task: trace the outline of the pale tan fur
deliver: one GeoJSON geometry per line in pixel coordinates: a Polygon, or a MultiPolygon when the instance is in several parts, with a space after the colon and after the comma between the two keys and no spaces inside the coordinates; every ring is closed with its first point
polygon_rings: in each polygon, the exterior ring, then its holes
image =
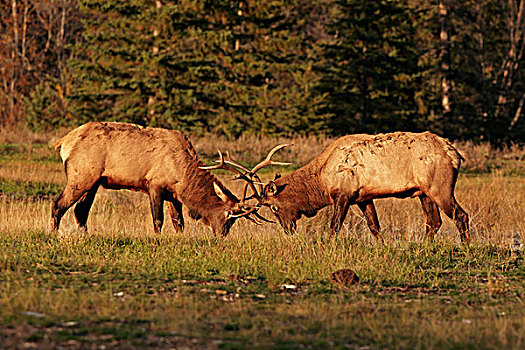
{"type": "Polygon", "coordinates": [[[403,198],[419,196],[427,219],[427,231],[432,237],[441,224],[438,207],[442,208],[448,216],[455,220],[463,240],[468,241],[468,216],[455,201],[454,189],[462,158],[459,152],[449,141],[429,132],[419,133],[398,132],[378,135],[359,134],[343,136],[335,141],[310,163],[299,169],[268,184],[264,189],[263,204],[270,206],[286,230],[294,230],[295,221],[303,215],[312,216],[321,208],[331,204],[336,205],[330,231],[336,232],[340,227],[350,204],[358,204],[366,217],[373,234],[379,237],[379,226],[373,203],[374,198],[395,197],[403,198]]]}
{"type": "Polygon", "coordinates": [[[238,199],[230,192],[209,172],[201,169],[202,164],[189,140],[179,131],[138,126],[133,124],[110,122],[105,123],[91,122],[78,127],[62,138],[55,144],[65,165],[67,180],[67,187],[55,203],[53,210],[53,225],[56,230],[63,212],[80,199],[75,211],[80,226],[85,227],[87,216],[94,194],[99,186],[114,189],[128,189],[147,193],[150,197],[154,219],[155,231],[159,231],[162,225],[163,217],[161,205],[164,200],[170,201],[170,209],[176,229],[183,229],[182,214],[180,208],[181,201],[187,206],[192,217],[201,218],[217,232],[225,234],[233,222],[226,223],[226,218],[238,209],[238,199]]]}
{"type": "MultiPolygon", "coordinates": [[[[413,189],[426,190],[440,182],[441,177],[447,180],[451,177],[451,169],[458,170],[462,159],[458,151],[446,140],[430,132],[420,133],[397,132],[388,134],[370,135],[359,134],[345,136],[336,140],[329,154],[325,153],[326,159],[321,171],[322,181],[329,190],[344,187],[358,192],[358,201],[377,197],[400,194],[413,189]]],[[[419,195],[421,191],[416,191],[412,196],[419,195]]]]}

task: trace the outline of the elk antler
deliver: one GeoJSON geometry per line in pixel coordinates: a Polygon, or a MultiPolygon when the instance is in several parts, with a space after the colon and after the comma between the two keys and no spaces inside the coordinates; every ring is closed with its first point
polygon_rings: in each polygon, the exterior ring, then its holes
{"type": "MultiPolygon", "coordinates": [[[[232,161],[228,153],[227,152],[228,160],[225,160],[222,152],[218,149],[219,156],[219,160],[215,161],[220,164],[210,166],[206,166],[200,167],[200,169],[207,170],[222,169],[231,171],[237,174],[236,179],[242,179],[246,181],[243,191],[243,196],[241,202],[243,204],[254,196],[258,199],[260,198],[260,194],[256,187],[255,188],[255,183],[252,178],[248,176],[244,173],[234,167],[236,166],[242,169],[244,167],[236,162],[232,161]],[[255,193],[247,199],[246,197],[248,185],[251,189],[255,193]]],[[[249,172],[249,170],[245,168],[245,169],[249,172]]]]}
{"type": "Polygon", "coordinates": [[[244,208],[245,206],[247,210],[239,214],[235,214],[230,217],[232,217],[237,218],[244,217],[252,221],[258,225],[261,225],[262,223],[259,219],[265,222],[271,223],[275,223],[276,222],[268,219],[267,219],[258,213],[258,211],[261,207],[261,205],[252,206],[248,206],[242,205],[243,209],[246,209],[244,208]]]}
{"type": "Polygon", "coordinates": [[[264,160],[250,170],[243,165],[233,160],[228,151],[226,154],[228,159],[224,160],[220,151],[221,159],[219,163],[224,163],[234,168],[237,175],[236,179],[242,179],[247,181],[243,190],[243,198],[242,203],[254,197],[260,201],[263,189],[263,184],[260,178],[257,174],[257,171],[269,165],[289,165],[292,163],[279,162],[271,160],[271,157],[279,150],[285,147],[291,146],[294,144],[281,144],[272,148],[264,160]],[[252,188],[254,194],[246,199],[246,197],[248,186],[252,188]],[[259,185],[259,191],[255,191],[255,184],[259,185]],[[242,175],[240,170],[244,171],[242,175]],[[257,182],[254,181],[254,177],[255,179],[257,182]]]}
{"type": "Polygon", "coordinates": [[[292,146],[293,144],[281,144],[274,147],[268,154],[265,159],[250,170],[246,167],[233,160],[227,151],[227,160],[223,161],[227,164],[240,169],[244,171],[244,175],[251,178],[256,177],[257,181],[261,182],[260,177],[256,173],[261,169],[269,165],[283,165],[281,166],[291,165],[291,163],[279,162],[271,160],[271,157],[279,150],[286,147],[292,146]]]}
{"type": "Polygon", "coordinates": [[[262,222],[259,220],[270,223],[276,223],[275,221],[269,220],[265,218],[256,212],[254,212],[250,214],[252,215],[245,216],[247,219],[253,222],[258,225],[262,225],[262,222]]]}
{"type": "MultiPolygon", "coordinates": [[[[265,159],[250,170],[241,164],[233,160],[228,152],[226,152],[226,160],[220,150],[218,150],[219,160],[215,161],[218,165],[200,167],[200,169],[207,170],[222,169],[232,171],[237,174],[235,179],[242,179],[247,182],[244,186],[242,199],[240,203],[244,206],[246,201],[255,197],[261,204],[262,197],[263,184],[260,178],[256,173],[261,169],[269,165],[289,165],[292,163],[279,162],[271,160],[271,157],[279,150],[285,147],[291,146],[294,144],[281,144],[274,147],[268,154],[265,159]],[[248,187],[252,189],[253,193],[250,197],[246,198],[248,187]],[[260,187],[258,191],[255,185],[257,184],[260,187]]],[[[276,223],[261,216],[257,211],[261,208],[260,204],[255,206],[248,206],[248,210],[240,214],[236,214],[232,217],[245,217],[257,224],[261,224],[260,220],[271,223],[276,223]]]]}
{"type": "Polygon", "coordinates": [[[276,146],[270,151],[265,159],[254,167],[250,172],[250,177],[256,174],[256,172],[265,167],[269,165],[283,165],[281,166],[291,165],[291,163],[279,162],[278,162],[271,160],[271,158],[275,152],[285,147],[291,146],[294,144],[281,144],[276,146]]]}
{"type": "Polygon", "coordinates": [[[263,189],[262,185],[262,181],[258,175],[252,173],[248,168],[232,159],[229,153],[230,152],[226,152],[226,156],[227,158],[224,163],[244,171],[243,176],[238,175],[233,179],[242,179],[247,181],[244,187],[243,192],[243,202],[252,198],[256,198],[259,199],[263,189]],[[259,191],[254,191],[253,195],[247,198],[246,199],[247,190],[249,186],[253,188],[252,184],[257,184],[259,187],[259,191]],[[246,177],[250,177],[250,181],[246,180],[246,177]],[[257,182],[253,181],[254,176],[257,182]]]}

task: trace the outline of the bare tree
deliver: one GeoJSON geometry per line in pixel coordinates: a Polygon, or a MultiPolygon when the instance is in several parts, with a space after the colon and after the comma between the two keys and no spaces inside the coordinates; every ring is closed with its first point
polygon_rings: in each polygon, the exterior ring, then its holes
{"type": "MultiPolygon", "coordinates": [[[[508,31],[508,50],[506,55],[503,60],[497,79],[497,85],[500,91],[495,112],[495,118],[501,118],[503,114],[509,98],[514,82],[514,78],[519,68],[519,63],[522,58],[525,47],[525,1],[521,0],[502,0],[502,6],[505,6],[506,12],[506,16],[505,20],[508,31]]],[[[509,131],[514,128],[521,117],[525,98],[525,94],[522,94],[519,101],[517,108],[511,121],[509,127],[509,131]]]]}
{"type": "MultiPolygon", "coordinates": [[[[13,124],[21,119],[23,110],[23,100],[41,81],[51,79],[62,79],[62,72],[65,68],[66,54],[65,46],[76,39],[77,31],[80,27],[79,14],[76,8],[77,0],[0,0],[0,7],[10,10],[0,12],[0,78],[0,124],[13,124]]],[[[57,96],[64,93],[66,82],[60,80],[60,92],[57,96]]]]}
{"type": "Polygon", "coordinates": [[[440,0],[438,5],[439,7],[440,37],[440,52],[439,56],[440,60],[441,76],[441,89],[442,93],[441,97],[442,113],[444,121],[444,130],[446,131],[447,137],[452,137],[450,125],[450,118],[452,113],[451,96],[451,90],[450,71],[451,67],[450,56],[450,49],[448,29],[448,23],[449,19],[448,6],[443,0],[440,0]]]}

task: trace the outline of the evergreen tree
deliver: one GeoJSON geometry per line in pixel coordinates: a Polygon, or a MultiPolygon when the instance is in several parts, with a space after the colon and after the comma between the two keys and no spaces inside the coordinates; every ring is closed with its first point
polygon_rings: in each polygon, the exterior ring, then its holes
{"type": "Polygon", "coordinates": [[[70,103],[73,113],[79,121],[100,120],[117,120],[147,124],[147,102],[154,89],[150,73],[150,63],[147,52],[151,50],[152,38],[150,31],[140,20],[151,3],[136,0],[122,2],[117,0],[85,0],[80,5],[86,16],[82,38],[72,49],[76,56],[69,63],[73,73],[73,90],[70,103]]]}
{"type": "Polygon", "coordinates": [[[454,34],[453,49],[455,53],[453,64],[457,106],[455,113],[456,123],[462,127],[459,131],[463,138],[483,138],[495,143],[506,142],[525,130],[514,126],[512,122],[519,110],[520,99],[525,98],[525,78],[522,67],[525,62],[524,50],[525,46],[525,13],[522,13],[521,25],[521,39],[512,34],[520,31],[517,27],[517,13],[513,14],[509,7],[513,4],[518,5],[518,1],[491,0],[482,2],[466,1],[454,4],[452,8],[454,21],[454,34]]]}
{"type": "Polygon", "coordinates": [[[185,129],[201,130],[205,128],[231,135],[238,135],[245,131],[259,134],[320,131],[323,115],[317,111],[323,96],[315,96],[311,93],[319,77],[311,68],[317,57],[319,50],[315,42],[306,36],[307,18],[305,8],[315,10],[317,5],[302,1],[290,1],[283,5],[280,1],[179,1],[151,2],[134,1],[123,3],[116,1],[85,0],[82,7],[90,15],[85,24],[84,42],[76,46],[74,50],[85,53],[81,59],[70,62],[74,70],[76,91],[74,103],[77,114],[82,119],[120,120],[185,129]]]}
{"type": "MultiPolygon", "coordinates": [[[[518,1],[505,1],[499,0],[454,2],[450,1],[420,0],[413,1],[413,11],[418,14],[418,38],[424,52],[420,59],[420,66],[424,67],[420,92],[421,110],[427,117],[424,127],[450,138],[475,139],[484,139],[496,143],[521,138],[525,125],[518,123],[523,112],[519,106],[525,98],[523,61],[525,57],[519,55],[519,47],[523,48],[524,41],[514,37],[514,43],[511,33],[516,33],[519,16],[508,7],[515,3],[517,7],[518,1]],[[448,13],[448,36],[450,56],[449,76],[452,90],[452,110],[448,119],[441,118],[439,98],[442,93],[440,83],[442,71],[440,69],[440,32],[439,3],[446,5],[448,13]],[[511,65],[506,66],[510,69],[505,73],[505,62],[516,61],[511,65]],[[516,48],[515,55],[508,58],[514,44],[516,48]],[[497,102],[502,100],[506,103],[497,102]]],[[[525,30],[525,13],[522,25],[525,30]]]]}
{"type": "Polygon", "coordinates": [[[325,77],[319,90],[330,95],[329,110],[333,115],[331,126],[336,133],[371,132],[417,128],[418,118],[416,106],[416,86],[420,73],[417,65],[418,59],[418,52],[415,41],[415,31],[410,9],[398,1],[386,1],[345,0],[339,1],[340,15],[333,27],[337,40],[326,48],[326,55],[331,61],[328,67],[319,67],[325,77]]]}

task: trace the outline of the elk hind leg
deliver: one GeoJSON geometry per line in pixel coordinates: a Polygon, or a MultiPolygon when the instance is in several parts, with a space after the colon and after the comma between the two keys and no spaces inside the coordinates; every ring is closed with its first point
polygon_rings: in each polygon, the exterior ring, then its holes
{"type": "Polygon", "coordinates": [[[93,203],[95,196],[100,185],[100,183],[97,183],[90,188],[83,196],[78,202],[75,207],[74,211],[76,220],[79,227],[87,231],[87,221],[90,209],[93,203]]]}
{"type": "Polygon", "coordinates": [[[356,203],[363,213],[370,231],[377,240],[384,242],[380,234],[380,227],[375,206],[372,200],[369,201],[356,203]]]}
{"type": "Polygon", "coordinates": [[[465,243],[470,243],[469,226],[469,220],[468,215],[461,207],[453,197],[453,212],[452,217],[455,222],[457,228],[460,233],[461,241],[465,243]]]}
{"type": "Polygon", "coordinates": [[[429,238],[433,241],[435,235],[441,226],[442,222],[437,204],[434,201],[424,194],[419,196],[419,197],[426,220],[426,233],[429,238]]]}

